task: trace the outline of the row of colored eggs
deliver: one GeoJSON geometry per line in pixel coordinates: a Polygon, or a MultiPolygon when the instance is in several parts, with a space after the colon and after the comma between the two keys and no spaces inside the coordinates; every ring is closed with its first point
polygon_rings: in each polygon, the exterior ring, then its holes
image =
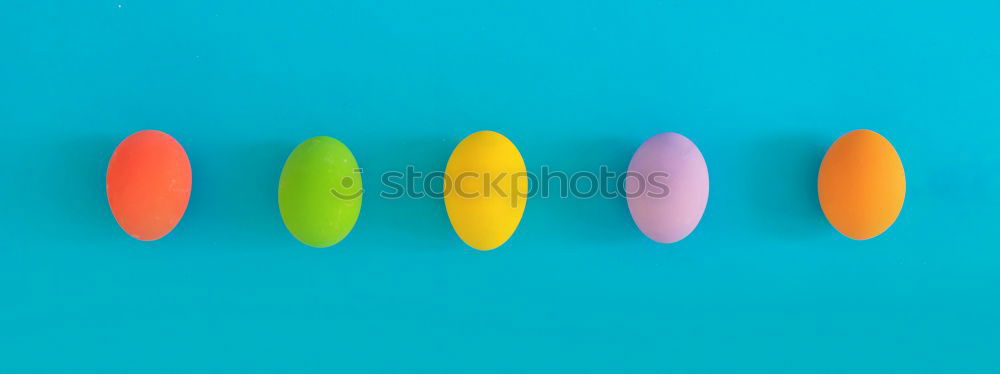
{"type": "MultiPolygon", "coordinates": [[[[447,163],[444,178],[457,183],[444,197],[448,217],[457,235],[472,248],[486,250],[497,248],[513,235],[524,212],[528,187],[526,179],[513,177],[527,172],[523,158],[513,143],[501,134],[490,131],[472,133],[457,145],[447,163]]],[[[834,228],[851,239],[862,240],[877,236],[890,227],[901,210],[905,194],[905,177],[901,160],[892,145],[881,135],[869,130],[855,130],[839,138],[827,151],[819,169],[818,192],[822,210],[834,228]]],[[[294,149],[284,165],[278,184],[278,203],[281,216],[289,232],[302,243],[315,247],[327,247],[345,239],[360,215],[362,191],[360,170],[354,156],[344,144],[332,137],[318,136],[306,140],[294,149]]],[[[119,144],[110,160],[107,173],[107,194],[110,207],[117,222],[128,234],[140,240],[156,240],[170,232],[182,217],[187,206],[192,184],[190,162],[183,148],[175,139],[160,131],[146,130],[131,135],[119,144]]],[[[662,133],[649,138],[636,151],[628,167],[630,173],[641,176],[661,173],[666,179],[667,194],[640,194],[626,198],[635,225],[650,239],[664,243],[677,242],[689,235],[699,223],[707,204],[709,191],[709,175],[705,161],[698,147],[687,138],[677,133],[662,133]]],[[[641,180],[626,178],[625,190],[636,191],[641,180]]]]}

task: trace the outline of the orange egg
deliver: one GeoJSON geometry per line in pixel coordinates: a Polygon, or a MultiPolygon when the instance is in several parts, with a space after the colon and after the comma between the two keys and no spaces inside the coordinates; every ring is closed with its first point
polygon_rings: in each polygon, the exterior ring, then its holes
{"type": "Polygon", "coordinates": [[[857,240],[865,240],[879,235],[891,226],[899,214],[904,202],[906,184],[903,165],[893,146],[883,137],[877,133],[869,130],[854,130],[842,136],[828,150],[821,163],[818,180],[818,191],[820,203],[825,216],[835,229],[849,238],[857,240]]]}
{"type": "Polygon", "coordinates": [[[147,241],[159,239],[171,231],[177,224],[185,212],[189,199],[191,188],[191,170],[189,160],[182,146],[170,136],[162,132],[153,130],[144,130],[131,135],[121,142],[112,155],[108,167],[106,178],[107,197],[112,212],[119,225],[130,235],[137,239],[147,241]]]}

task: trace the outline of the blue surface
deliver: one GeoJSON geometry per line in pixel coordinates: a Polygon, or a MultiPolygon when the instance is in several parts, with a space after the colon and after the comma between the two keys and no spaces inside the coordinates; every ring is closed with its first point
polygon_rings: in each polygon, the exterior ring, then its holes
{"type": "Polygon", "coordinates": [[[353,372],[945,372],[994,373],[1000,371],[1000,252],[996,237],[1000,120],[1000,3],[909,1],[754,2],[320,1],[255,4],[245,1],[95,2],[4,1],[0,18],[0,111],[4,207],[0,253],[0,373],[353,372]],[[694,234],[677,245],[659,245],[643,237],[631,222],[624,200],[532,199],[517,233],[504,247],[486,254],[469,249],[453,234],[441,200],[387,200],[376,197],[378,172],[413,165],[421,171],[442,170],[451,150],[466,135],[482,128],[502,132],[518,145],[530,169],[595,170],[603,163],[621,171],[642,140],[661,131],[679,131],[700,145],[709,165],[713,187],[706,216],[694,234]],[[896,225],[875,240],[856,242],[840,236],[824,221],[818,206],[814,184],[821,154],[839,135],[860,127],[884,133],[902,155],[908,179],[907,202],[896,225]],[[366,172],[367,195],[357,227],[343,243],[323,251],[305,247],[289,236],[278,216],[275,187],[283,160],[298,142],[315,135],[331,135],[349,144],[366,172]],[[141,128],[166,130],[185,145],[194,167],[194,190],[186,216],[169,236],[152,244],[132,240],[117,227],[106,205],[103,182],[106,163],[117,142],[141,128]]]}

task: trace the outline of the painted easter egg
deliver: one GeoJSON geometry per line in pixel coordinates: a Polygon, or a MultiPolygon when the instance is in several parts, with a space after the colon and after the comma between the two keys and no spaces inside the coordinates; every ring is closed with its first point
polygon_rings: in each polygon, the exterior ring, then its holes
{"type": "Polygon", "coordinates": [[[456,146],[447,163],[445,174],[445,205],[451,223],[458,236],[470,247],[480,250],[490,250],[498,247],[507,241],[516,230],[525,209],[528,186],[528,181],[525,164],[516,146],[501,134],[490,131],[481,131],[469,135],[456,146]]]}
{"type": "Polygon", "coordinates": [[[703,215],[707,204],[709,193],[709,175],[705,160],[696,145],[687,138],[677,133],[662,133],[649,138],[638,149],[632,157],[625,180],[626,197],[632,218],[642,233],[654,241],[665,243],[673,243],[684,239],[695,229],[703,215]]]}
{"type": "Polygon", "coordinates": [[[821,164],[818,179],[818,191],[821,207],[827,219],[837,231],[851,239],[864,240],[880,235],[892,225],[901,211],[905,197],[906,183],[902,161],[894,148],[886,138],[871,130],[854,130],[844,135],[834,142],[825,155],[821,164]]]}
{"type": "Polygon", "coordinates": [[[145,130],[130,135],[120,143],[111,156],[106,175],[106,191],[109,205],[113,215],[124,231],[134,238],[145,241],[157,240],[170,232],[178,223],[186,210],[191,192],[192,176],[189,160],[183,148],[174,138],[163,132],[152,130],[145,130]]]}
{"type": "Polygon", "coordinates": [[[278,189],[278,200],[280,213],[286,227],[295,238],[307,245],[319,248],[331,246],[345,238],[354,226],[360,213],[362,198],[362,191],[361,171],[351,151],[341,142],[333,138],[325,136],[318,136],[306,140],[297,146],[288,157],[281,172],[278,189]]]}

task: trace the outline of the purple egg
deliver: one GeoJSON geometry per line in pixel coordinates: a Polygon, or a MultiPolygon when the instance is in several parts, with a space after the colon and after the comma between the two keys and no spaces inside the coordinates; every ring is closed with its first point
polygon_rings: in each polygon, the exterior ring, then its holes
{"type": "Polygon", "coordinates": [[[705,210],[709,193],[709,176],[705,160],[696,145],[684,136],[676,133],[661,133],[646,140],[633,155],[629,167],[629,174],[626,178],[626,197],[632,218],[640,230],[652,240],[663,243],[673,243],[681,240],[690,234],[697,226],[705,210]]]}

